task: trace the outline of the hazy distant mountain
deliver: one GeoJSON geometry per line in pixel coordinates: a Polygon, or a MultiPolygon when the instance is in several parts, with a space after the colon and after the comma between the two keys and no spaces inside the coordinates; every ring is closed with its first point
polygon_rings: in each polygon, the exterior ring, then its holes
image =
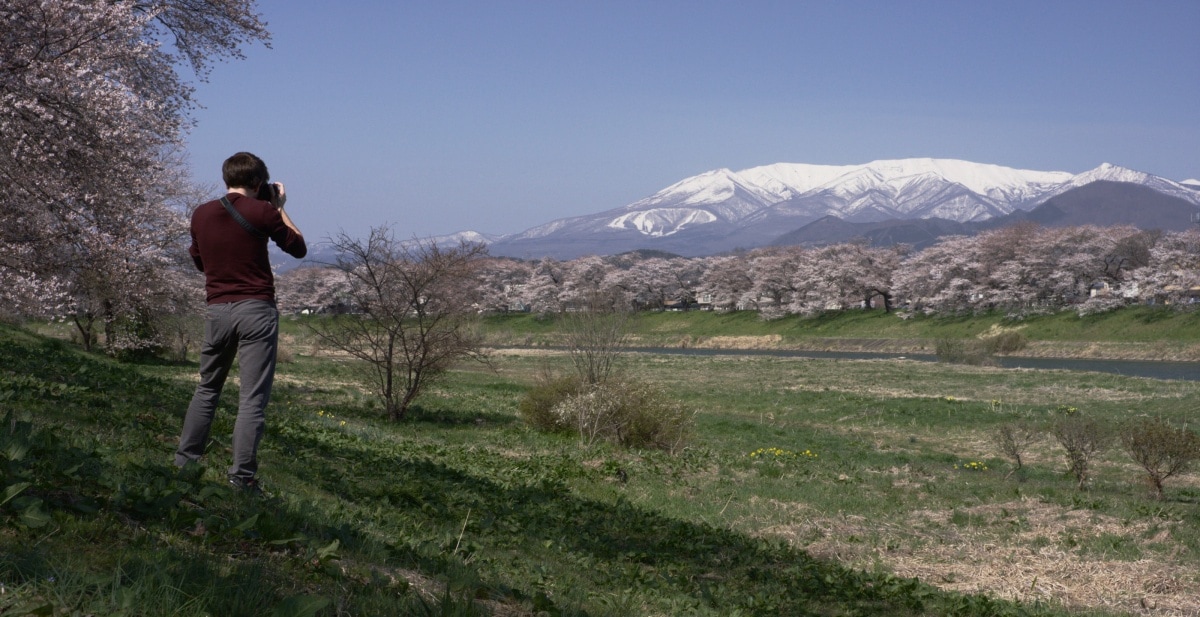
{"type": "Polygon", "coordinates": [[[821,242],[821,226],[803,231],[806,226],[823,220],[825,242],[852,229],[842,224],[872,224],[860,230],[883,243],[888,238],[918,245],[963,225],[963,233],[975,223],[1003,220],[1012,214],[1031,211],[1051,199],[1064,196],[1072,217],[1087,219],[1088,210],[1068,202],[1073,199],[1103,199],[1103,207],[1097,206],[1095,225],[1120,219],[1116,212],[1142,210],[1141,200],[1151,193],[1190,205],[1193,210],[1200,207],[1200,183],[1186,184],[1108,164],[1078,175],[1065,172],[1022,170],[956,160],[922,158],[877,161],[861,165],[835,166],[780,163],[738,171],[718,169],[687,178],[635,203],[595,214],[561,219],[492,242],[491,254],[530,258],[549,256],[571,258],[588,254],[614,254],[641,248],[692,256],[762,246],[782,241],[821,242]],[[1145,190],[1097,189],[1078,198],[1067,195],[1096,183],[1135,185],[1145,190]],[[788,241],[780,238],[791,231],[798,234],[788,241]]]}
{"type": "Polygon", "coordinates": [[[770,244],[780,246],[800,245],[815,246],[845,242],[861,238],[873,246],[889,246],[897,244],[908,244],[919,250],[936,243],[941,236],[956,235],[970,235],[978,232],[977,225],[937,218],[923,219],[892,219],[878,222],[858,223],[842,220],[833,216],[827,216],[796,230],[786,233],[776,239],[770,244]]]}

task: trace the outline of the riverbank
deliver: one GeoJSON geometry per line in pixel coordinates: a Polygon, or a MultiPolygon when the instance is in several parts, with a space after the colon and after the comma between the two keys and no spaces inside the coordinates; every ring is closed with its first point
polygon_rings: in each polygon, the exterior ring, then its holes
{"type": "MultiPolygon", "coordinates": [[[[1144,342],[1082,341],[1030,341],[1018,352],[997,355],[1014,357],[1074,359],[1200,362],[1200,344],[1168,341],[1144,342]]],[[[714,337],[687,341],[682,347],[705,349],[759,350],[899,354],[935,354],[936,341],[920,339],[883,339],[816,337],[797,341],[787,341],[775,336],[754,337],[714,337]]],[[[638,337],[634,337],[634,346],[645,342],[638,337]]]]}
{"type": "MultiPolygon", "coordinates": [[[[640,314],[631,324],[630,345],[636,347],[917,354],[934,354],[938,340],[982,339],[1006,333],[1018,333],[1023,341],[1021,348],[1005,355],[1016,357],[1080,359],[1200,362],[1200,313],[1161,307],[1136,307],[1099,315],[1083,317],[1068,313],[1013,319],[999,314],[947,317],[906,316],[878,311],[853,311],[812,317],[789,317],[765,322],[754,313],[669,312],[640,314]]],[[[489,346],[558,346],[564,343],[561,325],[557,319],[524,314],[493,316],[484,319],[484,334],[489,346]]]]}

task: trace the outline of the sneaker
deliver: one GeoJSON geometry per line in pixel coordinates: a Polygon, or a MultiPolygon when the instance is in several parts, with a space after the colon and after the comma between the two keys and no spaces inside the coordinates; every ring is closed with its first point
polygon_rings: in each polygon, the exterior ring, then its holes
{"type": "Polygon", "coordinates": [[[240,492],[256,496],[264,496],[265,494],[257,480],[254,478],[229,477],[229,483],[231,487],[240,492]]]}

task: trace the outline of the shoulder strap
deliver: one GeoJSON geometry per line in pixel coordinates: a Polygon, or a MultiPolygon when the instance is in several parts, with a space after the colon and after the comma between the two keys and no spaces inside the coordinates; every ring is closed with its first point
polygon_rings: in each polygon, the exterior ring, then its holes
{"type": "Polygon", "coordinates": [[[268,238],[267,234],[251,224],[236,210],[226,197],[222,196],[219,200],[223,206],[234,219],[249,233],[254,237],[259,239],[268,238]]]}

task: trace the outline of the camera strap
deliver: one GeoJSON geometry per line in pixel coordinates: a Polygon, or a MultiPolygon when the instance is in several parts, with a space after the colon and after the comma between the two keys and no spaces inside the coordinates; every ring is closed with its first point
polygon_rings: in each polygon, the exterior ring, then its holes
{"type": "Polygon", "coordinates": [[[230,215],[249,233],[254,237],[260,239],[268,238],[268,235],[247,221],[233,206],[226,197],[221,197],[220,202],[230,215]]]}

